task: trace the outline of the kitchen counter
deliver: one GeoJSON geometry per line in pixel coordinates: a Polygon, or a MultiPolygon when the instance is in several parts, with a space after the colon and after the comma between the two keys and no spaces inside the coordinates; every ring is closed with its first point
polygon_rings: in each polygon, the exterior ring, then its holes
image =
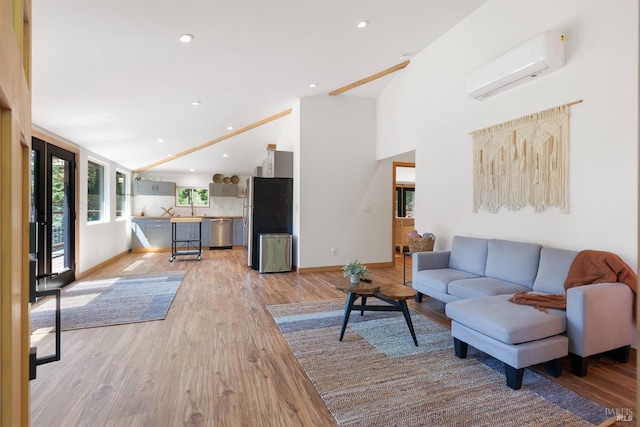
{"type": "Polygon", "coordinates": [[[241,216],[227,216],[219,215],[221,216],[216,215],[208,216],[174,216],[170,217],[165,215],[166,216],[141,216],[132,216],[132,219],[162,219],[185,218],[199,218],[204,219],[223,218],[235,219],[240,218],[244,218],[241,216]]]}
{"type": "Polygon", "coordinates": [[[210,228],[216,219],[228,219],[233,221],[232,229],[234,246],[242,246],[244,243],[244,228],[242,216],[148,216],[132,216],[132,251],[136,252],[159,251],[167,251],[171,249],[172,241],[172,227],[178,227],[181,231],[181,235],[187,235],[189,239],[196,238],[196,234],[201,236],[202,244],[204,248],[210,247],[210,228]],[[201,225],[201,234],[197,231],[201,225]]]}
{"type": "Polygon", "coordinates": [[[171,217],[170,220],[173,223],[201,223],[203,219],[203,217],[197,217],[193,216],[195,217],[171,217]]]}

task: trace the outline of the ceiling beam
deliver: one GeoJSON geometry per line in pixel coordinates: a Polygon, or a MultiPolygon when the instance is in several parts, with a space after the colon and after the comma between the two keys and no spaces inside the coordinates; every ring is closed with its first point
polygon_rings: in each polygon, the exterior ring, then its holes
{"type": "Polygon", "coordinates": [[[410,59],[401,63],[377,73],[335,90],[329,92],[329,95],[334,96],[355,88],[362,85],[387,75],[404,68],[410,63],[410,59]]]}
{"type": "Polygon", "coordinates": [[[186,150],[146,166],[133,170],[134,173],[139,173],[160,165],[208,147],[222,141],[238,135],[265,124],[290,114],[292,111],[291,107],[289,109],[246,126],[221,136],[217,138],[186,150]]]}

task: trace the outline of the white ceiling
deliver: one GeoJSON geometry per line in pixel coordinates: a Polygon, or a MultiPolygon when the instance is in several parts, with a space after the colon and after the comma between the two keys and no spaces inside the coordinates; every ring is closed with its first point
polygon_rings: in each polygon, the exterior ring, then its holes
{"type": "MultiPolygon", "coordinates": [[[[402,62],[400,55],[417,53],[478,7],[485,0],[369,0],[336,1],[322,0],[257,1],[225,0],[33,0],[32,118],[35,125],[132,170],[137,169],[227,134],[229,125],[239,129],[292,107],[299,97],[322,95],[402,62]],[[184,33],[194,34],[195,40],[189,44],[180,43],[177,38],[184,33]],[[371,23],[364,29],[355,28],[362,19],[371,23]],[[195,99],[202,103],[196,107],[190,105],[195,99]]],[[[151,169],[160,172],[188,172],[191,167],[198,173],[250,174],[266,155],[267,144],[276,143],[289,117],[285,117],[197,152],[151,169]]],[[[376,98],[394,76],[390,75],[348,92],[352,95],[376,98]]]]}

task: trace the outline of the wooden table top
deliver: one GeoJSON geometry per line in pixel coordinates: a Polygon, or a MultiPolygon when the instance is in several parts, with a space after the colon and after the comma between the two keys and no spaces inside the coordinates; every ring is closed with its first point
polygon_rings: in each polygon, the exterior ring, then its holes
{"type": "Polygon", "coordinates": [[[169,222],[176,223],[195,223],[202,222],[203,218],[201,217],[172,217],[169,222]]]}
{"type": "Polygon", "coordinates": [[[393,284],[384,284],[386,285],[381,285],[379,290],[373,294],[378,295],[386,298],[400,301],[410,299],[415,297],[416,293],[415,289],[405,285],[393,284]]]}
{"type": "Polygon", "coordinates": [[[339,277],[330,279],[329,282],[337,289],[343,292],[348,293],[356,293],[363,296],[373,296],[375,291],[379,289],[381,285],[376,283],[370,282],[365,282],[361,281],[355,284],[351,283],[349,277],[339,277]]]}
{"type": "Polygon", "coordinates": [[[411,287],[399,284],[389,284],[379,283],[375,281],[371,282],[365,282],[361,281],[355,284],[351,283],[349,277],[330,278],[330,283],[337,289],[346,293],[355,293],[364,296],[380,296],[388,299],[399,300],[406,300],[415,297],[416,291],[411,287]]]}

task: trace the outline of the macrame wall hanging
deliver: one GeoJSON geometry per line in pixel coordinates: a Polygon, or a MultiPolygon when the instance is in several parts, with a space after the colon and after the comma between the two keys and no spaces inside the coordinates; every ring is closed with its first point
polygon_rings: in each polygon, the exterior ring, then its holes
{"type": "Polygon", "coordinates": [[[558,207],[562,213],[568,213],[569,115],[569,106],[582,101],[576,101],[473,132],[474,189],[473,212],[483,209],[493,214],[503,206],[511,210],[517,210],[528,205],[533,207],[537,213],[548,207],[558,207]]]}

